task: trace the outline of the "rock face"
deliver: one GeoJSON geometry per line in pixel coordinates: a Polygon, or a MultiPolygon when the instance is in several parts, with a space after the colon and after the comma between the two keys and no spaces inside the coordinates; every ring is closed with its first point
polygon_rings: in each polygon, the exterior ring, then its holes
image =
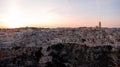
{"type": "Polygon", "coordinates": [[[50,45],[47,47],[46,48],[42,47],[35,48],[33,47],[26,48],[20,47],[14,48],[7,50],[9,49],[1,49],[0,56],[0,67],[120,67],[120,49],[118,46],[117,48],[109,45],[103,46],[97,46],[91,47],[84,45],[73,43],[57,43],[59,44],[50,45]],[[6,54],[7,51],[10,54],[6,54]],[[12,53],[15,52],[19,54],[12,53]]]}

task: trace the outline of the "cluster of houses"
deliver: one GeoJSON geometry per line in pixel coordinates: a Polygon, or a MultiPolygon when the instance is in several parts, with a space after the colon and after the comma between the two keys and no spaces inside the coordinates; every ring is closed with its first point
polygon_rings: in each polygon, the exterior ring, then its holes
{"type": "Polygon", "coordinates": [[[74,43],[85,44],[89,46],[104,45],[119,45],[120,43],[120,29],[118,28],[104,28],[88,27],[82,27],[78,28],[24,28],[8,29],[0,29],[0,47],[5,48],[16,46],[27,47],[39,47],[41,46],[54,44],[61,43],[74,43]]]}

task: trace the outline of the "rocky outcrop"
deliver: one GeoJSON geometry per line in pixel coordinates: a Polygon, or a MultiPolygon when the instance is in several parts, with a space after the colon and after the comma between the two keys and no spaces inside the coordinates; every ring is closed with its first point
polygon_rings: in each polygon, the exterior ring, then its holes
{"type": "Polygon", "coordinates": [[[50,45],[45,48],[46,47],[40,47],[36,48],[32,47],[26,48],[21,47],[17,48],[13,48],[8,50],[9,49],[1,49],[0,58],[0,67],[119,67],[120,65],[120,49],[118,46],[117,48],[109,45],[101,46],[92,46],[92,47],[84,45],[73,43],[57,43],[59,44],[50,45]],[[7,54],[5,53],[8,52],[7,54]],[[15,53],[12,52],[17,52],[15,53]],[[19,54],[15,54],[17,53],[18,53],[19,54]],[[4,55],[1,55],[2,54],[4,55]]]}

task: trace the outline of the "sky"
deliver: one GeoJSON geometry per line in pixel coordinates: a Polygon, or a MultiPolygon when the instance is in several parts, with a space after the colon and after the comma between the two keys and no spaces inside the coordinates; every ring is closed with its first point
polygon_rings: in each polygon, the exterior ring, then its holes
{"type": "Polygon", "coordinates": [[[120,27],[120,0],[0,0],[0,27],[14,28],[17,27],[52,27],[85,27],[83,26],[92,27],[90,26],[94,27],[97,26],[99,21],[103,22],[102,23],[102,26],[107,27],[120,27]]]}

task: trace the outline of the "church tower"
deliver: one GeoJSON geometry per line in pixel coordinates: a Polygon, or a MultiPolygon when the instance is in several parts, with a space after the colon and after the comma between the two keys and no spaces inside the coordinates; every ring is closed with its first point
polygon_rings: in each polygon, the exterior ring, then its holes
{"type": "Polygon", "coordinates": [[[99,28],[101,28],[101,21],[99,21],[99,28]]]}

